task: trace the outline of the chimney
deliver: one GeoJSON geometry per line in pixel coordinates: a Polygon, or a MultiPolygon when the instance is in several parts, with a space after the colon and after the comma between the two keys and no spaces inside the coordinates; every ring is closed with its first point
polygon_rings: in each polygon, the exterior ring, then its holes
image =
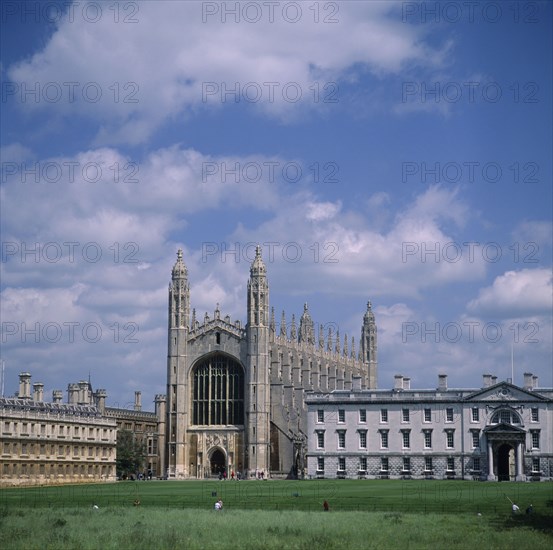
{"type": "Polygon", "coordinates": [[[18,397],[22,399],[30,399],[31,397],[30,388],[31,390],[31,374],[24,372],[19,374],[19,390],[18,397]]]}
{"type": "Polygon", "coordinates": [[[83,405],[88,405],[90,404],[89,393],[89,383],[86,381],[80,381],[78,385],[79,387],[79,391],[78,404],[83,405]]]}
{"type": "Polygon", "coordinates": [[[538,377],[537,375],[533,375],[532,380],[532,388],[534,389],[538,387],[538,377]]]}
{"type": "Polygon", "coordinates": [[[497,376],[491,376],[491,384],[494,385],[497,383],[497,376]]]}
{"type": "Polygon", "coordinates": [[[361,385],[362,377],[360,376],[353,376],[352,378],[353,388],[352,386],[353,391],[361,391],[361,385]]]}
{"type": "Polygon", "coordinates": [[[528,390],[532,390],[533,388],[533,374],[531,373],[524,373],[524,378],[523,389],[528,390]]]}
{"type": "Polygon", "coordinates": [[[397,390],[402,390],[403,388],[403,376],[398,374],[394,376],[394,389],[397,390]]]}
{"type": "Polygon", "coordinates": [[[78,404],[79,385],[74,383],[68,385],[68,403],[71,404],[78,404]]]}
{"type": "Polygon", "coordinates": [[[438,386],[438,390],[441,391],[446,391],[447,389],[447,375],[445,374],[439,374],[438,377],[438,382],[439,380],[438,386]]]}
{"type": "Polygon", "coordinates": [[[491,386],[492,384],[492,375],[490,374],[483,374],[483,388],[487,388],[491,386]]]}
{"type": "Polygon", "coordinates": [[[105,389],[98,389],[95,394],[96,400],[96,405],[101,414],[104,414],[105,410],[105,402],[107,395],[107,393],[105,389]]]}
{"type": "Polygon", "coordinates": [[[44,391],[44,384],[42,383],[34,383],[33,386],[33,400],[36,402],[41,402],[43,401],[44,391]]]}
{"type": "Polygon", "coordinates": [[[410,390],[410,378],[408,377],[403,377],[403,389],[406,390],[410,390]]]}
{"type": "Polygon", "coordinates": [[[63,395],[63,394],[62,390],[53,390],[52,395],[52,397],[53,403],[57,403],[58,404],[62,403],[63,395]]]}
{"type": "Polygon", "coordinates": [[[141,411],[141,392],[139,391],[135,391],[135,397],[134,410],[137,411],[141,411]]]}

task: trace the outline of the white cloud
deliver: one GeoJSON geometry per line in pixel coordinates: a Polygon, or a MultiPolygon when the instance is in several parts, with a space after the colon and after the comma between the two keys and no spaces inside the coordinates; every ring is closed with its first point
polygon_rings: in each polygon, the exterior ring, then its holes
{"type": "Polygon", "coordinates": [[[115,24],[106,17],[93,24],[78,16],[71,22],[64,18],[45,48],[31,58],[8,68],[8,77],[22,88],[39,86],[39,102],[26,102],[25,108],[57,110],[68,116],[86,113],[98,122],[97,143],[142,143],[168,118],[178,116],[188,117],[195,109],[218,106],[234,102],[234,96],[224,94],[238,83],[241,101],[276,117],[293,120],[304,107],[322,108],[325,83],[352,77],[352,72],[369,71],[380,77],[401,72],[407,65],[438,66],[443,62],[444,51],[425,45],[422,26],[409,25],[392,15],[397,8],[389,2],[340,2],[336,23],[323,23],[329,13],[321,13],[319,23],[314,22],[314,11],[305,4],[301,4],[302,16],[297,23],[288,22],[281,12],[282,3],[277,7],[274,22],[270,23],[266,12],[258,23],[234,22],[232,15],[223,23],[220,13],[202,22],[202,9],[208,2],[141,2],[136,24],[115,24]],[[44,97],[61,97],[55,101],[46,101],[44,97]],[[322,89],[316,91],[317,81],[322,89]]]}
{"type": "Polygon", "coordinates": [[[553,276],[550,269],[537,268],[535,269],[525,269],[518,271],[509,271],[496,278],[491,287],[487,287],[480,290],[478,297],[470,301],[467,306],[468,310],[473,313],[486,316],[493,315],[503,318],[511,318],[523,315],[547,315],[551,313],[553,306],[553,289],[552,284],[553,276]]]}

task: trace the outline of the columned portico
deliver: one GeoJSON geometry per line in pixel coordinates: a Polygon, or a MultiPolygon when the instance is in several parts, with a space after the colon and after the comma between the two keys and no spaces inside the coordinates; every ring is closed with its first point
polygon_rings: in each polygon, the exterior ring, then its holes
{"type": "Polygon", "coordinates": [[[488,480],[493,481],[523,481],[525,478],[523,470],[523,455],[526,433],[523,429],[507,424],[500,424],[484,430],[487,438],[488,462],[488,480]]]}

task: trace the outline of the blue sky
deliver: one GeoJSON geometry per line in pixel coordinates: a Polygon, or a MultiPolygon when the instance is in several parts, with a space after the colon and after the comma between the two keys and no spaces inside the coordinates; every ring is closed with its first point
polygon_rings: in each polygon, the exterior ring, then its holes
{"type": "Polygon", "coordinates": [[[438,373],[448,373],[451,387],[479,387],[484,372],[510,378],[512,349],[517,383],[526,371],[539,375],[540,386],[552,386],[552,165],[552,11],[551,2],[478,3],[472,12],[464,2],[293,2],[270,5],[263,2],[242,2],[234,15],[235,2],[57,2],[9,2],[2,5],[1,229],[2,233],[2,350],[7,395],[17,390],[17,373],[27,369],[50,390],[90,376],[95,387],[106,387],[111,403],[126,406],[140,388],[145,406],[165,390],[166,363],[167,287],[176,250],[182,246],[191,281],[191,303],[201,318],[219,303],[223,313],[244,321],[251,243],[262,243],[277,320],[283,309],[299,318],[306,301],[316,325],[332,326],[358,341],[367,300],[371,299],[379,328],[379,387],[392,387],[394,373],[412,377],[412,387],[435,387],[438,373]]]}

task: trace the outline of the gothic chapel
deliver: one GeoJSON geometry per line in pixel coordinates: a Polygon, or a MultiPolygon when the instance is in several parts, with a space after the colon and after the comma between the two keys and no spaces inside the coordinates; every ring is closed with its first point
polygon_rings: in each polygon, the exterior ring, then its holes
{"type": "Polygon", "coordinates": [[[284,311],[278,331],[275,321],[274,308],[270,310],[267,271],[258,245],[247,285],[247,326],[221,315],[218,304],[212,318],[206,313],[202,321],[196,319],[195,309],[190,316],[190,293],[187,268],[183,260],[182,250],[178,251],[169,288],[168,360],[166,402],[161,395],[155,399],[161,407],[160,442],[160,463],[165,465],[165,474],[169,479],[203,478],[235,472],[247,477],[300,477],[306,472],[307,422],[306,393],[312,391],[322,392],[352,388],[352,377],[360,377],[362,389],[375,389],[377,372],[377,339],[375,319],[369,302],[362,324],[359,354],[355,352],[354,340],[345,336],[341,345],[339,331],[329,331],[325,340],[322,325],[315,340],[315,328],[306,304],[297,328],[294,315],[288,328],[284,311]]]}

